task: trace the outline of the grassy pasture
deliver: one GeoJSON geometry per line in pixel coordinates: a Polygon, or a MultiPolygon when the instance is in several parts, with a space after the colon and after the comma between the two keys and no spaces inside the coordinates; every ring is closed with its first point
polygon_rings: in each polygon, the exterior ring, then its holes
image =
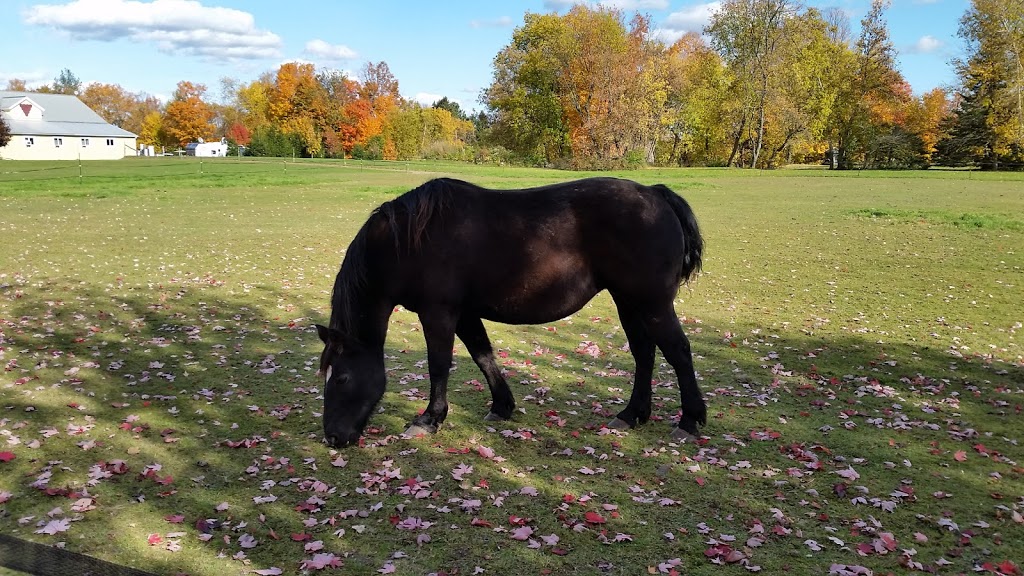
{"type": "Polygon", "coordinates": [[[1019,573],[1024,562],[1024,348],[1024,176],[959,172],[830,173],[822,171],[649,170],[621,174],[646,183],[665,183],[686,197],[700,218],[707,244],[704,274],[677,296],[711,414],[700,446],[666,443],[679,398],[670,366],[656,361],[655,422],[621,435],[599,429],[628,397],[632,364],[611,300],[603,294],[578,314],[546,326],[487,326],[522,409],[510,423],[483,423],[489,394],[458,341],[447,425],[436,436],[403,441],[395,436],[427,401],[425,349],[415,316],[400,309],[393,317],[385,354],[390,386],[363,448],[332,451],[320,443],[321,382],[314,374],[320,345],[310,324],[328,319],[330,290],[346,245],[372,208],[434,176],[453,175],[495,188],[531,186],[579,177],[566,172],[429,163],[158,159],[84,164],[64,164],[0,162],[0,522],[1,532],[165,574],[429,574],[742,574],[827,574],[836,564],[883,573],[1019,573]]]}

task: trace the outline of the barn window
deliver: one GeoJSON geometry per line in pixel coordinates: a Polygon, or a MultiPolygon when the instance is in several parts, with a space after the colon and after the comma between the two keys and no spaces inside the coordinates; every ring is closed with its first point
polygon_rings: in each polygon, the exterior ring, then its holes
{"type": "Polygon", "coordinates": [[[89,145],[89,139],[87,138],[82,138],[81,141],[81,146],[84,147],[88,147],[89,145]]]}
{"type": "Polygon", "coordinates": [[[63,143],[62,138],[58,137],[56,137],[52,140],[54,140],[54,146],[57,147],[61,147],[63,143]]]}
{"type": "Polygon", "coordinates": [[[109,146],[113,146],[114,144],[114,139],[110,138],[106,139],[106,144],[109,146]]]}
{"type": "Polygon", "coordinates": [[[25,137],[25,143],[26,147],[30,147],[34,145],[34,137],[25,137]]]}

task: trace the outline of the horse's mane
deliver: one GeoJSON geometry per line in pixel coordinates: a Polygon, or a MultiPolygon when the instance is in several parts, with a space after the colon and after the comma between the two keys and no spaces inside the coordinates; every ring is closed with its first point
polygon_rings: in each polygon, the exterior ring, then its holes
{"type": "Polygon", "coordinates": [[[436,218],[443,218],[452,205],[452,187],[475,187],[469,183],[453,179],[441,178],[431,180],[375,209],[349,245],[333,288],[330,327],[338,330],[349,339],[358,341],[359,336],[355,320],[370,280],[368,272],[368,257],[370,228],[382,220],[393,239],[395,256],[408,255],[419,250],[430,223],[436,218]]]}

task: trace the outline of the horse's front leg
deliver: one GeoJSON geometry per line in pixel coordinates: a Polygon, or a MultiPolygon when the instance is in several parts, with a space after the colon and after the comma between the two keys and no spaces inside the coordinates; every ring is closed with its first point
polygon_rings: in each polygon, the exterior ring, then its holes
{"type": "Polygon", "coordinates": [[[421,312],[420,319],[427,346],[429,376],[431,385],[429,402],[423,413],[413,419],[412,423],[405,433],[410,436],[437,432],[448,414],[447,385],[452,362],[456,320],[454,315],[442,313],[425,314],[421,312]]]}

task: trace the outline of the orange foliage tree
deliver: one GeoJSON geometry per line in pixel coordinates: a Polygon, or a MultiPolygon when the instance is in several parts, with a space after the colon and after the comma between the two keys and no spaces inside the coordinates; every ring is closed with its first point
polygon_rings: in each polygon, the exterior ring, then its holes
{"type": "Polygon", "coordinates": [[[183,146],[190,142],[212,138],[216,127],[212,124],[214,113],[210,106],[203,100],[207,87],[202,84],[196,84],[186,81],[182,81],[178,84],[172,100],[167,106],[164,115],[164,128],[170,137],[183,146]]]}

